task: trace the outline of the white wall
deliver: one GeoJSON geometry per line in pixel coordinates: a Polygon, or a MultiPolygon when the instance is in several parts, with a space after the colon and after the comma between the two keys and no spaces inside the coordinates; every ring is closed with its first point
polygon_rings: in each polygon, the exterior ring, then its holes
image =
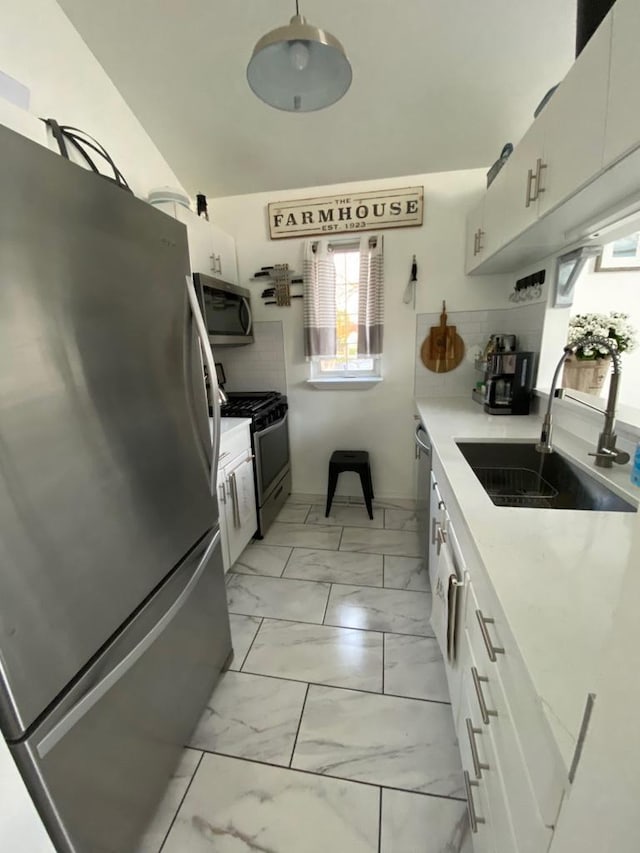
{"type": "Polygon", "coordinates": [[[638,652],[638,624],[637,605],[640,600],[640,517],[636,525],[635,537],[617,608],[612,621],[613,628],[601,654],[599,679],[596,683],[596,699],[583,752],[574,783],[567,798],[563,804],[550,853],[603,853],[608,850],[617,853],[636,853],[640,848],[640,822],[638,818],[638,804],[640,800],[640,738],[638,732],[638,709],[640,705],[640,680],[637,674],[638,652]]]}
{"type": "MultiPolygon", "coordinates": [[[[413,496],[413,394],[416,342],[416,314],[438,311],[444,298],[450,311],[508,307],[507,293],[513,286],[512,277],[466,277],[464,273],[465,223],[467,211],[477,202],[485,186],[485,170],[443,173],[232,197],[211,200],[209,207],[212,220],[236,237],[241,284],[251,287],[256,320],[283,319],[290,416],[294,492],[321,494],[325,492],[329,456],[334,449],[364,449],[370,451],[376,496],[401,498],[413,496]],[[268,236],[267,203],[275,201],[420,184],[425,188],[425,224],[421,227],[384,231],[385,269],[385,307],[384,382],[367,391],[317,391],[306,384],[308,373],[303,353],[302,300],[295,300],[289,308],[265,307],[259,296],[265,284],[249,280],[261,266],[287,262],[295,271],[301,272],[302,240],[271,241],[268,236]],[[417,256],[419,275],[416,310],[401,301],[409,277],[413,253],[417,256]]],[[[342,475],[338,493],[358,494],[359,486],[355,479],[342,475]]]]}
{"type": "Polygon", "coordinates": [[[84,129],[103,144],[125,176],[136,195],[145,198],[151,188],[166,185],[181,187],[179,181],[105,72],[54,0],[20,0],[20,2],[3,3],[0,22],[0,69],[31,89],[31,112],[38,117],[53,117],[63,123],[84,129]]]}

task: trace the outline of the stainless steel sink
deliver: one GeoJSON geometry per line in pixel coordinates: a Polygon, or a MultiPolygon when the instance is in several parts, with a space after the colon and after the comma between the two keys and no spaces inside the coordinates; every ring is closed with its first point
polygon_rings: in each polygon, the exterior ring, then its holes
{"type": "Polygon", "coordinates": [[[534,443],[513,443],[457,442],[458,447],[492,501],[498,506],[620,512],[637,512],[636,507],[616,494],[594,477],[556,452],[541,454],[536,451],[534,443]]]}

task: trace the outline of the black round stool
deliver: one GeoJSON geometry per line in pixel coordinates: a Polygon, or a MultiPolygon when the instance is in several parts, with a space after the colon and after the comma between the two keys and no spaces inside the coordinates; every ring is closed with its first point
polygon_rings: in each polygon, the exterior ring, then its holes
{"type": "Polygon", "coordinates": [[[329,464],[327,499],[325,518],[329,516],[331,506],[337,483],[339,474],[344,471],[356,472],[360,478],[365,502],[369,517],[373,520],[372,503],[374,496],[369,460],[369,453],[365,451],[351,451],[337,450],[332,453],[329,464]]]}

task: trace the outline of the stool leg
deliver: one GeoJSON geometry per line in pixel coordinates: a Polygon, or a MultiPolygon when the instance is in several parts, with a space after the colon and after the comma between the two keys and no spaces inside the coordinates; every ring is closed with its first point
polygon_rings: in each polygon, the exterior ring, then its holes
{"type": "Polygon", "coordinates": [[[373,520],[372,502],[373,495],[370,470],[366,469],[359,472],[364,498],[369,517],[369,518],[373,520]]]}
{"type": "Polygon", "coordinates": [[[369,484],[369,488],[371,496],[372,499],[376,498],[375,497],[374,493],[370,468],[367,469],[367,473],[369,484]]]}
{"type": "Polygon", "coordinates": [[[325,517],[329,517],[332,502],[336,488],[339,472],[330,467],[329,472],[327,494],[327,499],[325,517]]]}

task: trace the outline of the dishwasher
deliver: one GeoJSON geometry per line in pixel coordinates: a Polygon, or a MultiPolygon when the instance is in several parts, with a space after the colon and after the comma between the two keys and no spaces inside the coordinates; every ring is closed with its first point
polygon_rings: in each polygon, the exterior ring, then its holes
{"type": "Polygon", "coordinates": [[[418,531],[420,543],[420,552],[425,562],[425,568],[428,572],[429,548],[429,523],[431,486],[430,482],[431,466],[431,447],[428,434],[420,422],[415,431],[415,455],[417,462],[417,498],[416,511],[418,522],[418,531]]]}

